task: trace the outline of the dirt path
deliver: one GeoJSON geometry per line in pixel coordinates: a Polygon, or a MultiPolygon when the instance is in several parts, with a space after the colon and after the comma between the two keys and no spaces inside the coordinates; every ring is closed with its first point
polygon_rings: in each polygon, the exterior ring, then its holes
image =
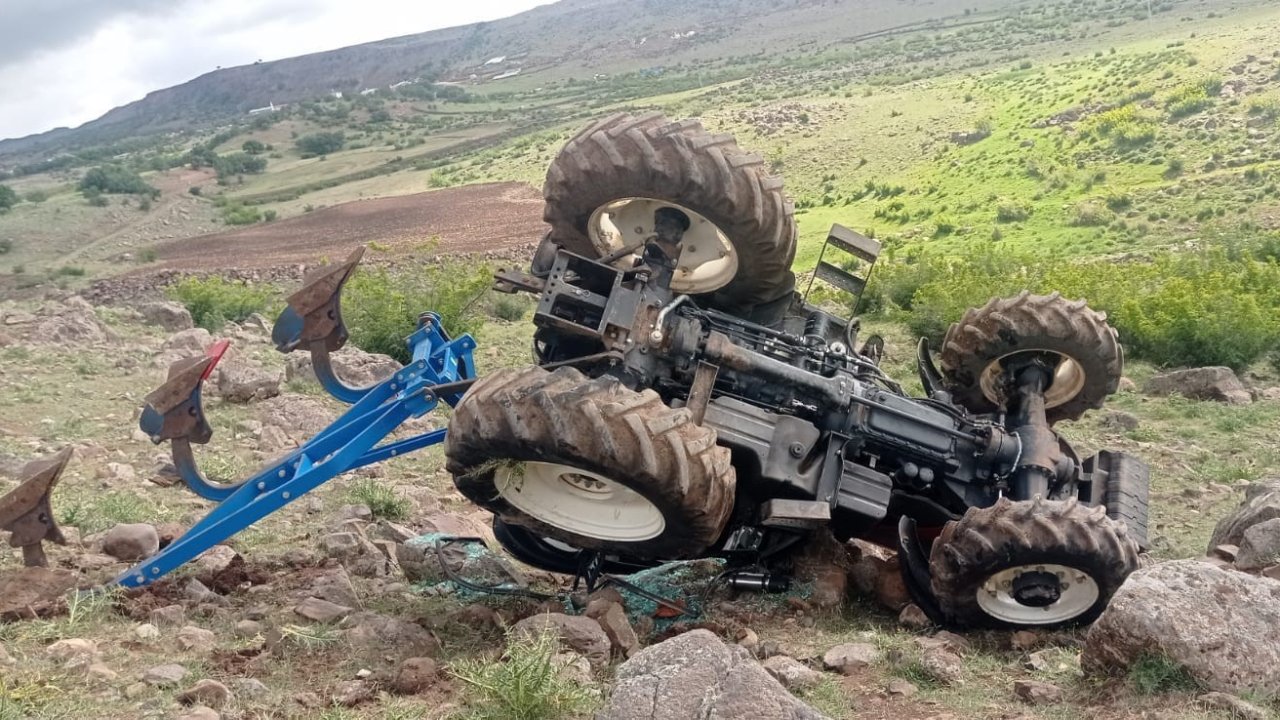
{"type": "Polygon", "coordinates": [[[426,250],[429,243],[436,242],[435,252],[442,254],[477,253],[500,251],[537,241],[545,231],[541,220],[542,196],[532,187],[519,183],[496,183],[455,188],[403,196],[349,202],[273,223],[168,242],[157,246],[159,268],[181,270],[270,267],[314,261],[323,256],[342,257],[358,243],[378,243],[394,251],[426,250]]]}

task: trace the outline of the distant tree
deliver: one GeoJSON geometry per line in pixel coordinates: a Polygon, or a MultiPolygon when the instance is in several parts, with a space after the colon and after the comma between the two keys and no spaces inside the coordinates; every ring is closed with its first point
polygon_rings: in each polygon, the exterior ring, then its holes
{"type": "Polygon", "coordinates": [[[148,195],[154,197],[159,195],[159,191],[149,185],[134,171],[119,165],[103,165],[89,170],[78,185],[80,190],[87,198],[94,194],[133,194],[148,195]]]}
{"type": "Polygon", "coordinates": [[[6,212],[20,201],[17,193],[7,186],[0,184],[0,212],[6,212]]]}
{"type": "Polygon", "coordinates": [[[250,155],[257,155],[266,152],[267,146],[259,141],[251,139],[242,144],[242,151],[250,155]]]}
{"type": "Polygon", "coordinates": [[[267,159],[241,152],[217,157],[213,165],[220,179],[225,179],[235,175],[248,174],[258,174],[265,170],[267,163],[267,159]]]}
{"type": "Polygon", "coordinates": [[[204,144],[199,144],[190,149],[185,157],[193,169],[198,169],[202,167],[212,167],[217,160],[218,156],[211,145],[204,144]]]}
{"type": "Polygon", "coordinates": [[[328,154],[342,149],[346,142],[344,133],[338,130],[331,132],[318,132],[299,137],[296,141],[296,147],[304,158],[328,154]]]}

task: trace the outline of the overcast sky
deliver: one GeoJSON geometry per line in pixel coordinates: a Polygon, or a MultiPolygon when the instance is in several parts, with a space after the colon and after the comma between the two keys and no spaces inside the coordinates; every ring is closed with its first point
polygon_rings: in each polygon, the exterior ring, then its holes
{"type": "Polygon", "coordinates": [[[178,84],[217,68],[283,58],[375,40],[509,16],[551,0],[230,0],[0,0],[0,139],[23,136],[62,126],[74,127],[155,90],[178,84]]]}

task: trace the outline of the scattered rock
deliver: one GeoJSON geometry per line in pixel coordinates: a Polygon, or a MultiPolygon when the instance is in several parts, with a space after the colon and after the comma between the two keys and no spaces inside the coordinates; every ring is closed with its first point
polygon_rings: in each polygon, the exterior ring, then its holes
{"type": "Polygon", "coordinates": [[[1221,402],[1234,405],[1246,405],[1252,403],[1252,397],[1236,375],[1229,367],[1206,367],[1174,371],[1154,376],[1146,382],[1143,389],[1145,393],[1156,396],[1181,395],[1190,399],[1221,402]]]}
{"type": "Polygon", "coordinates": [[[367,652],[375,652],[382,656],[387,655],[390,649],[399,657],[424,657],[437,655],[440,648],[437,640],[428,630],[412,622],[371,612],[362,612],[349,617],[342,625],[347,628],[345,637],[355,650],[367,652]]]}
{"type": "Polygon", "coordinates": [[[1236,696],[1220,692],[1210,692],[1202,695],[1197,698],[1198,703],[1204,707],[1223,711],[1236,720],[1268,720],[1272,717],[1270,713],[1263,709],[1236,696]]]}
{"type": "Polygon", "coordinates": [[[326,534],[320,539],[319,546],[326,556],[340,560],[347,560],[352,559],[362,553],[364,549],[359,536],[353,532],[337,532],[326,534]]]}
{"type": "Polygon", "coordinates": [[[1136,572],[1127,579],[1097,622],[1088,631],[1081,659],[1082,669],[1091,674],[1125,673],[1137,658],[1159,654],[1182,666],[1207,689],[1235,693],[1252,692],[1264,697],[1280,696],[1280,675],[1274,671],[1280,664],[1280,637],[1275,632],[1280,622],[1280,582],[1223,569],[1201,561],[1184,560],[1161,563],[1136,572]]]}
{"type": "Polygon", "coordinates": [[[1280,517],[1253,525],[1245,530],[1235,562],[1236,569],[1248,572],[1258,572],[1270,566],[1280,562],[1280,517]]]}
{"type": "Polygon", "coordinates": [[[1215,527],[1208,545],[1210,554],[1219,546],[1226,545],[1240,546],[1244,539],[1244,533],[1252,526],[1271,520],[1280,518],[1280,476],[1266,479],[1252,485],[1246,490],[1245,499],[1242,504],[1220,520],[1215,527]]]}
{"type": "Polygon", "coordinates": [[[807,689],[815,686],[820,683],[823,677],[823,673],[813,669],[793,658],[783,655],[776,655],[765,660],[760,664],[766,671],[780,682],[787,689],[793,691],[807,689]]]}
{"type": "Polygon", "coordinates": [[[1017,680],[1014,684],[1014,694],[1022,701],[1031,705],[1045,705],[1061,703],[1063,697],[1063,692],[1061,688],[1053,684],[1032,680],[1017,680]]]}
{"type": "Polygon", "coordinates": [[[741,628],[737,634],[736,643],[753,654],[756,654],[760,644],[758,634],[753,630],[749,628],[741,628]]]}
{"type": "Polygon", "coordinates": [[[94,659],[100,654],[95,642],[80,638],[69,638],[54,642],[46,647],[46,653],[53,659],[66,664],[81,661],[94,659]]]}
{"type": "Polygon", "coordinates": [[[206,653],[212,650],[216,643],[216,635],[212,631],[192,625],[188,625],[179,630],[177,636],[177,643],[181,649],[201,653],[206,653]]]}
{"type": "Polygon", "coordinates": [[[238,555],[234,549],[227,545],[219,544],[206,551],[193,561],[192,566],[195,576],[203,583],[207,585],[213,583],[218,574],[226,570],[236,559],[238,555]]]}
{"type": "Polygon", "coordinates": [[[373,688],[368,684],[359,680],[347,680],[339,683],[333,692],[332,697],[333,702],[344,707],[353,707],[373,699],[373,688]]]}
{"type": "Polygon", "coordinates": [[[742,648],[725,644],[710,631],[699,628],[640,651],[617,668],[617,681],[606,708],[597,715],[597,720],[770,720],[816,720],[826,717],[792,696],[742,648]]]}
{"type": "Polygon", "coordinates": [[[905,699],[914,696],[917,691],[917,687],[909,681],[899,678],[891,679],[886,688],[886,693],[892,697],[897,697],[905,699]]]}
{"type": "Polygon", "coordinates": [[[62,345],[74,345],[83,346],[103,343],[114,338],[114,334],[99,321],[95,315],[85,312],[73,312],[44,319],[37,327],[33,336],[41,342],[62,345]]]}
{"type": "Polygon", "coordinates": [[[849,572],[853,563],[845,545],[837,541],[830,532],[824,531],[812,534],[795,560],[794,574],[797,581],[806,583],[812,588],[806,600],[815,608],[822,609],[838,608],[845,601],[849,580],[849,572]]]}
{"type": "Polygon", "coordinates": [[[259,446],[263,451],[270,452],[275,452],[296,447],[296,443],[280,427],[273,425],[265,425],[258,437],[259,446]]]}
{"type": "Polygon", "coordinates": [[[174,302],[160,301],[154,301],[135,306],[144,321],[148,324],[160,327],[168,331],[175,332],[193,328],[193,320],[189,311],[182,305],[174,302]]]}
{"type": "Polygon", "coordinates": [[[218,712],[211,708],[203,706],[194,706],[185,713],[177,717],[177,720],[220,720],[221,716],[218,712]]]}
{"type": "Polygon", "coordinates": [[[856,538],[848,544],[851,563],[848,575],[850,583],[862,594],[872,596],[881,604],[894,612],[899,612],[912,601],[902,578],[896,553],[879,546],[856,538]]]}
{"type": "Polygon", "coordinates": [[[148,669],[143,675],[142,680],[149,685],[158,686],[165,686],[174,685],[181,682],[188,672],[182,665],[176,664],[165,664],[148,669]]]}
{"type": "Polygon", "coordinates": [[[227,402],[243,404],[275,397],[280,394],[280,375],[240,362],[230,362],[218,365],[216,372],[216,386],[218,394],[227,402]]]}
{"type": "Polygon", "coordinates": [[[108,666],[102,663],[90,663],[86,669],[86,674],[96,679],[108,682],[118,679],[118,674],[108,666]]]}
{"type": "Polygon", "coordinates": [[[184,625],[186,621],[186,614],[185,609],[180,603],[152,609],[148,614],[149,623],[159,627],[184,625]]]}
{"type": "Polygon", "coordinates": [[[1127,377],[1122,377],[1118,384],[1117,391],[1126,393],[1131,392],[1137,392],[1137,385],[1133,380],[1127,377]]]}
{"type": "Polygon", "coordinates": [[[160,631],[155,624],[148,623],[139,624],[134,630],[134,634],[140,639],[145,640],[157,639],[160,635],[160,631]]]}
{"type": "Polygon", "coordinates": [[[39,617],[42,613],[51,612],[61,605],[63,594],[75,587],[80,578],[75,571],[42,567],[21,567],[0,572],[0,621],[39,617]]]}
{"type": "Polygon", "coordinates": [[[868,643],[843,643],[830,648],[823,656],[823,664],[825,668],[847,675],[866,669],[880,660],[881,655],[880,651],[875,645],[868,643]]]}
{"type": "Polygon", "coordinates": [[[235,687],[236,692],[243,696],[252,697],[256,697],[265,695],[269,693],[269,688],[259,680],[252,678],[236,678],[232,682],[235,687]]]}
{"type": "Polygon", "coordinates": [[[942,648],[927,649],[920,657],[920,667],[928,676],[941,685],[948,686],[955,685],[959,683],[963,674],[963,665],[960,657],[942,648]]]}
{"type": "Polygon", "coordinates": [[[1041,642],[1042,638],[1040,634],[1034,631],[1026,630],[1014,631],[1010,636],[1010,644],[1013,649],[1024,652],[1029,651],[1037,647],[1041,642]]]}
{"type": "Polygon", "coordinates": [[[614,648],[624,657],[630,658],[640,647],[640,642],[632,626],[622,605],[616,602],[607,602],[602,609],[597,606],[595,614],[588,608],[587,616],[595,620],[605,632],[614,648]]]}
{"type": "Polygon", "coordinates": [[[201,679],[189,688],[183,691],[176,696],[177,701],[186,705],[201,705],[220,710],[232,701],[233,696],[229,688],[220,682],[210,679],[201,679]]]}
{"type": "MultiPolygon", "coordinates": [[[[403,365],[387,355],[366,353],[350,344],[338,351],[330,354],[330,361],[337,376],[349,385],[360,387],[367,386],[382,382],[396,373],[403,365]]],[[[291,353],[286,360],[285,373],[286,380],[298,379],[318,383],[309,354],[291,353]]]]}
{"type": "Polygon", "coordinates": [[[536,636],[546,632],[556,636],[562,645],[585,656],[596,669],[606,666],[609,662],[611,643],[609,637],[598,623],[589,618],[558,613],[543,613],[526,618],[515,624],[512,629],[512,633],[536,636]]]}
{"type": "Polygon", "coordinates": [[[393,690],[400,694],[409,695],[421,693],[434,685],[439,680],[439,669],[434,659],[423,657],[412,657],[404,660],[399,667],[392,685],[393,690]]]}
{"type": "Polygon", "coordinates": [[[899,624],[910,629],[918,630],[927,628],[933,625],[932,621],[927,617],[922,609],[913,602],[904,607],[899,615],[898,620],[899,624]]]}
{"type": "Polygon", "coordinates": [[[343,619],[353,612],[353,608],[336,604],[319,598],[309,597],[293,608],[294,613],[310,621],[321,623],[331,623],[343,619]]]}
{"type": "Polygon", "coordinates": [[[193,577],[188,579],[188,581],[184,588],[184,597],[189,604],[196,606],[207,603],[218,605],[223,605],[227,604],[227,600],[213,591],[198,579],[193,577]]]}
{"type": "Polygon", "coordinates": [[[213,339],[209,332],[202,328],[192,328],[177,332],[168,338],[161,347],[164,350],[181,352],[185,355],[195,355],[203,353],[208,346],[212,343],[213,339]]]}
{"type": "Polygon", "coordinates": [[[239,638],[252,638],[257,636],[263,632],[265,628],[261,622],[245,619],[237,622],[233,629],[233,634],[239,638]]]}
{"type": "Polygon", "coordinates": [[[1049,658],[1050,650],[1042,650],[1029,653],[1023,665],[1026,669],[1038,672],[1043,672],[1049,670],[1051,665],[1049,658]]]}
{"type": "Polygon", "coordinates": [[[127,463],[109,462],[98,470],[96,477],[107,483],[114,485],[119,485],[135,481],[137,474],[133,467],[127,463]]]}
{"type": "Polygon", "coordinates": [[[1112,410],[1105,413],[1102,417],[1100,423],[1105,428],[1117,431],[1132,431],[1137,429],[1140,425],[1140,421],[1136,415],[1124,411],[1112,410]]]}
{"type": "Polygon", "coordinates": [[[159,550],[159,535],[153,526],[143,523],[137,524],[119,524],[107,532],[102,543],[103,552],[123,562],[135,562],[149,557],[159,550]]]}

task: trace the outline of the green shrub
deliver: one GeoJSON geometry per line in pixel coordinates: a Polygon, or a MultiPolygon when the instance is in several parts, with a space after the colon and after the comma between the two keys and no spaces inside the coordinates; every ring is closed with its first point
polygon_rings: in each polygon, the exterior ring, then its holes
{"type": "Polygon", "coordinates": [[[587,716],[595,703],[595,698],[589,690],[561,673],[557,660],[558,640],[554,633],[546,632],[536,636],[508,635],[506,652],[500,660],[464,660],[451,665],[450,670],[468,689],[464,712],[459,716],[467,720],[556,720],[569,717],[587,716]]]}
{"type": "Polygon", "coordinates": [[[496,297],[490,307],[490,314],[494,317],[506,321],[518,321],[523,319],[528,309],[528,302],[522,297],[515,295],[509,295],[501,294],[496,297]]]}
{"type": "Polygon", "coordinates": [[[57,276],[62,276],[81,277],[86,275],[86,271],[83,267],[77,266],[68,266],[70,265],[58,267],[54,274],[57,276]]]}
{"type": "Polygon", "coordinates": [[[1104,207],[1093,201],[1084,201],[1077,204],[1070,219],[1070,224],[1079,227],[1098,227],[1108,225],[1114,217],[1112,213],[1104,207]]]}
{"type": "Polygon", "coordinates": [[[219,178],[225,179],[235,175],[248,174],[260,174],[266,169],[267,159],[243,152],[239,152],[217,157],[212,163],[219,178]]]}
{"type": "Polygon", "coordinates": [[[157,196],[159,191],[149,185],[134,171],[120,165],[104,165],[89,170],[81,180],[78,186],[79,190],[88,198],[91,193],[108,194],[137,194],[157,196]]]}
{"type": "Polygon", "coordinates": [[[1280,264],[1265,256],[1265,244],[1244,252],[1222,248],[1186,254],[1165,253],[1146,260],[1053,261],[992,248],[961,258],[936,256],[919,258],[909,265],[887,262],[878,267],[867,293],[867,308],[909,308],[905,320],[913,331],[937,341],[967,308],[980,306],[992,297],[1011,296],[1025,289],[1039,293],[1058,291],[1069,298],[1085,298],[1093,308],[1106,311],[1130,357],[1145,359],[1159,365],[1186,366],[1224,365],[1240,370],[1262,359],[1280,345],[1280,264]],[[910,301],[902,302],[904,293],[911,292],[910,301]],[[897,294],[891,305],[885,299],[897,294]]]}
{"type": "Polygon", "coordinates": [[[6,254],[12,251],[13,245],[12,239],[8,238],[0,238],[0,255],[6,254]]]}
{"type": "Polygon", "coordinates": [[[205,278],[186,278],[169,287],[167,293],[171,298],[184,305],[191,314],[195,324],[211,331],[219,331],[225,323],[242,321],[252,314],[266,312],[274,294],[266,288],[251,287],[242,282],[228,280],[217,275],[205,278]]]}
{"type": "Polygon", "coordinates": [[[9,187],[4,185],[0,185],[0,212],[6,212],[19,202],[19,195],[9,187]]]}
{"type": "Polygon", "coordinates": [[[1128,147],[1146,144],[1154,140],[1156,136],[1158,125],[1155,118],[1143,113],[1135,105],[1130,104],[1102,112],[1087,119],[1083,126],[1085,131],[1111,140],[1113,144],[1119,147],[1128,147]]]}
{"type": "Polygon", "coordinates": [[[996,218],[997,222],[1006,223],[1027,221],[1031,214],[1031,209],[1023,205],[1012,202],[1001,202],[997,207],[996,218]]]}
{"type": "Polygon", "coordinates": [[[247,206],[238,201],[230,201],[222,205],[222,214],[224,222],[230,225],[245,225],[260,222],[263,218],[260,210],[254,206],[247,206]]]}
{"type": "Polygon", "coordinates": [[[46,191],[38,189],[29,191],[23,196],[26,201],[35,204],[43,203],[48,200],[48,195],[46,191]]]}
{"type": "Polygon", "coordinates": [[[1252,100],[1249,105],[1248,109],[1249,115],[1259,116],[1272,121],[1280,120],[1280,99],[1271,97],[1252,100]]]}
{"type": "Polygon", "coordinates": [[[487,267],[468,265],[460,261],[446,261],[443,265],[394,275],[384,270],[362,270],[347,283],[343,298],[343,311],[352,342],[365,351],[389,355],[404,363],[411,359],[404,341],[416,328],[419,314],[432,310],[440,315],[446,331],[453,337],[478,329],[482,320],[473,303],[491,284],[491,275],[487,267]]]}
{"type": "Polygon", "coordinates": [[[299,137],[295,142],[296,146],[302,157],[306,158],[325,155],[342,149],[346,142],[344,133],[340,131],[318,132],[299,137]]]}
{"type": "Polygon", "coordinates": [[[1213,102],[1212,96],[1216,96],[1221,89],[1221,81],[1213,79],[1208,79],[1178,87],[1166,100],[1165,106],[1171,118],[1178,119],[1200,112],[1212,106],[1213,102]]]}

